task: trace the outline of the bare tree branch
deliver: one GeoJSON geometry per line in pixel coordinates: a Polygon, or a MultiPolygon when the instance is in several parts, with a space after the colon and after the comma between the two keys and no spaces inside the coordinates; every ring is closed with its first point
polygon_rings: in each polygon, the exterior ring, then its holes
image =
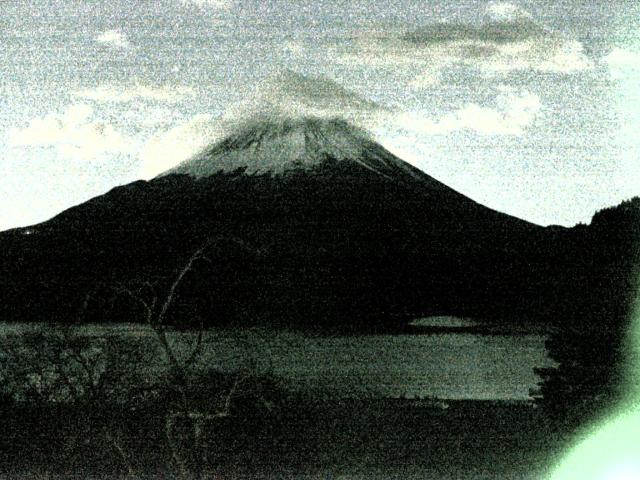
{"type": "Polygon", "coordinates": [[[106,438],[113,446],[120,456],[126,468],[127,468],[128,476],[135,479],[135,471],[132,464],[129,459],[124,449],[115,437],[111,435],[108,429],[105,429],[105,434],[106,438]]]}
{"type": "Polygon", "coordinates": [[[213,243],[209,239],[203,246],[194,252],[185,265],[179,272],[175,280],[171,285],[165,300],[155,320],[156,324],[161,325],[163,322],[167,312],[174,300],[178,286],[181,284],[186,274],[191,271],[195,263],[199,260],[210,261],[209,258],[204,255],[205,250],[213,243]]]}
{"type": "Polygon", "coordinates": [[[202,350],[203,340],[203,326],[201,325],[196,338],[195,345],[190,354],[187,358],[185,362],[185,366],[192,367],[195,361],[200,354],[202,350]]]}
{"type": "Polygon", "coordinates": [[[186,464],[181,456],[178,451],[178,447],[175,442],[174,435],[174,425],[176,417],[169,415],[165,419],[165,434],[171,453],[173,460],[180,472],[181,477],[184,479],[188,479],[188,474],[186,464]]]}
{"type": "Polygon", "coordinates": [[[132,290],[123,285],[119,285],[118,287],[114,289],[117,295],[120,294],[125,294],[140,305],[144,309],[145,313],[145,319],[147,323],[150,323],[152,320],[154,310],[157,300],[155,296],[152,299],[150,304],[139,295],[135,294],[132,290]]]}
{"type": "MultiPolygon", "coordinates": [[[[190,462],[194,461],[193,472],[197,478],[201,478],[206,460],[205,445],[202,441],[203,429],[206,423],[215,422],[230,415],[232,402],[238,395],[239,387],[251,376],[242,374],[237,376],[224,397],[222,407],[216,412],[202,411],[189,403],[187,370],[193,368],[203,349],[204,341],[204,320],[200,318],[200,327],[187,356],[178,355],[175,347],[169,339],[166,320],[170,310],[177,298],[179,290],[189,273],[195,269],[198,262],[212,262],[205,252],[214,244],[214,239],[209,239],[190,256],[174,277],[165,293],[160,293],[156,283],[146,281],[141,283],[134,290],[122,284],[114,289],[115,295],[126,295],[142,308],[147,325],[152,329],[168,361],[172,386],[181,397],[177,411],[168,412],[165,417],[164,428],[172,460],[178,476],[184,479],[188,479],[190,462]],[[185,438],[179,421],[188,423],[183,426],[190,428],[190,434],[185,438]],[[189,445],[185,444],[186,438],[192,438],[189,445]],[[189,454],[184,454],[183,447],[188,449],[189,454]]],[[[112,438],[112,442],[126,463],[128,460],[122,447],[112,438]]],[[[241,240],[233,239],[241,245],[245,245],[241,240]]]]}

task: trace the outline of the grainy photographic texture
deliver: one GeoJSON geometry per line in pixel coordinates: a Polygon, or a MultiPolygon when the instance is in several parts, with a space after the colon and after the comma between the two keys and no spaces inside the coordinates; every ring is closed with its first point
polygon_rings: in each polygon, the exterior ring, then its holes
{"type": "Polygon", "coordinates": [[[295,0],[3,0],[0,13],[0,478],[59,479],[569,479],[614,480],[640,478],[640,326],[636,310],[640,243],[640,4],[634,0],[601,1],[295,0]]]}

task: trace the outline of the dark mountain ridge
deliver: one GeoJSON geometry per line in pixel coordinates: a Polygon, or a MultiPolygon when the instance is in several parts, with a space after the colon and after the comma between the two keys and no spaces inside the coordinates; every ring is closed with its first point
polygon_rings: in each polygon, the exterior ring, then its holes
{"type": "MultiPolygon", "coordinates": [[[[186,326],[201,322],[208,325],[265,323],[292,326],[331,325],[359,328],[400,323],[418,315],[449,314],[516,322],[561,322],[586,296],[582,280],[595,288],[588,295],[609,291],[611,285],[597,285],[598,248],[594,244],[596,227],[544,228],[483,207],[384,150],[364,133],[339,120],[307,119],[260,120],[243,126],[234,134],[152,181],[140,181],[114,189],[41,224],[0,234],[0,318],[10,321],[132,321],[141,318],[139,305],[122,293],[123,287],[142,296],[163,295],[172,279],[194,251],[206,244],[208,261],[198,263],[182,283],[170,316],[174,323],[186,326]]],[[[616,239],[616,258],[626,258],[629,246],[616,239]]]]}

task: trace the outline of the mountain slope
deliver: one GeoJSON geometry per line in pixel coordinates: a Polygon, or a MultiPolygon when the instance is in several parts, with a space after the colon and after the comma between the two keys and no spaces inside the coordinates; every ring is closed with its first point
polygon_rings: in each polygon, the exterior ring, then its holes
{"type": "Polygon", "coordinates": [[[182,286],[170,317],[177,323],[203,322],[208,324],[265,322],[298,326],[314,324],[368,326],[426,314],[458,314],[518,321],[548,318],[553,313],[548,300],[564,288],[574,235],[566,229],[546,229],[483,207],[392,155],[360,131],[339,120],[301,118],[252,122],[169,172],[149,182],[135,182],[79,205],[40,225],[1,234],[0,315],[7,320],[77,320],[107,321],[139,319],[139,306],[119,295],[117,286],[153,285],[159,296],[189,255],[207,242],[210,261],[197,265],[182,286]]]}
{"type": "MultiPolygon", "coordinates": [[[[423,180],[429,177],[393,155],[374,141],[364,132],[339,119],[323,119],[312,117],[284,118],[265,118],[243,124],[235,133],[223,140],[205,149],[193,158],[184,162],[167,173],[187,174],[197,177],[205,177],[220,171],[232,171],[239,168],[245,168],[246,173],[269,173],[280,174],[293,169],[303,169],[317,166],[329,157],[340,162],[348,161],[357,164],[389,179],[400,181],[410,178],[423,180]]],[[[445,187],[431,178],[432,183],[440,188],[445,187]]]]}
{"type": "MultiPolygon", "coordinates": [[[[243,123],[228,137],[204,149],[198,154],[161,175],[184,174],[196,178],[205,178],[218,173],[239,171],[251,175],[260,174],[273,175],[313,173],[328,162],[335,162],[337,169],[358,171],[365,169],[395,184],[410,186],[425,195],[438,194],[437,200],[443,209],[448,204],[457,204],[458,209],[477,209],[479,205],[391,153],[372,139],[368,133],[339,118],[297,117],[270,116],[262,117],[243,123]]],[[[512,217],[515,225],[528,223],[512,217]]],[[[506,214],[498,214],[501,219],[506,214]]]]}

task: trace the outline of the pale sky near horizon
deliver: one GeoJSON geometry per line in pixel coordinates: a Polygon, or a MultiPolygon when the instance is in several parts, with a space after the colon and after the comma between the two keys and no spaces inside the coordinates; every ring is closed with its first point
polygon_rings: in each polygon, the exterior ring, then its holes
{"type": "Polygon", "coordinates": [[[249,116],[261,109],[344,117],[371,130],[376,139],[396,154],[469,197],[495,209],[544,225],[588,222],[594,211],[640,194],[640,3],[634,0],[602,1],[474,1],[272,0],[109,0],[4,0],[0,10],[0,230],[39,222],[122,183],[153,176],[192,154],[208,142],[223,135],[230,119],[249,116]]]}

